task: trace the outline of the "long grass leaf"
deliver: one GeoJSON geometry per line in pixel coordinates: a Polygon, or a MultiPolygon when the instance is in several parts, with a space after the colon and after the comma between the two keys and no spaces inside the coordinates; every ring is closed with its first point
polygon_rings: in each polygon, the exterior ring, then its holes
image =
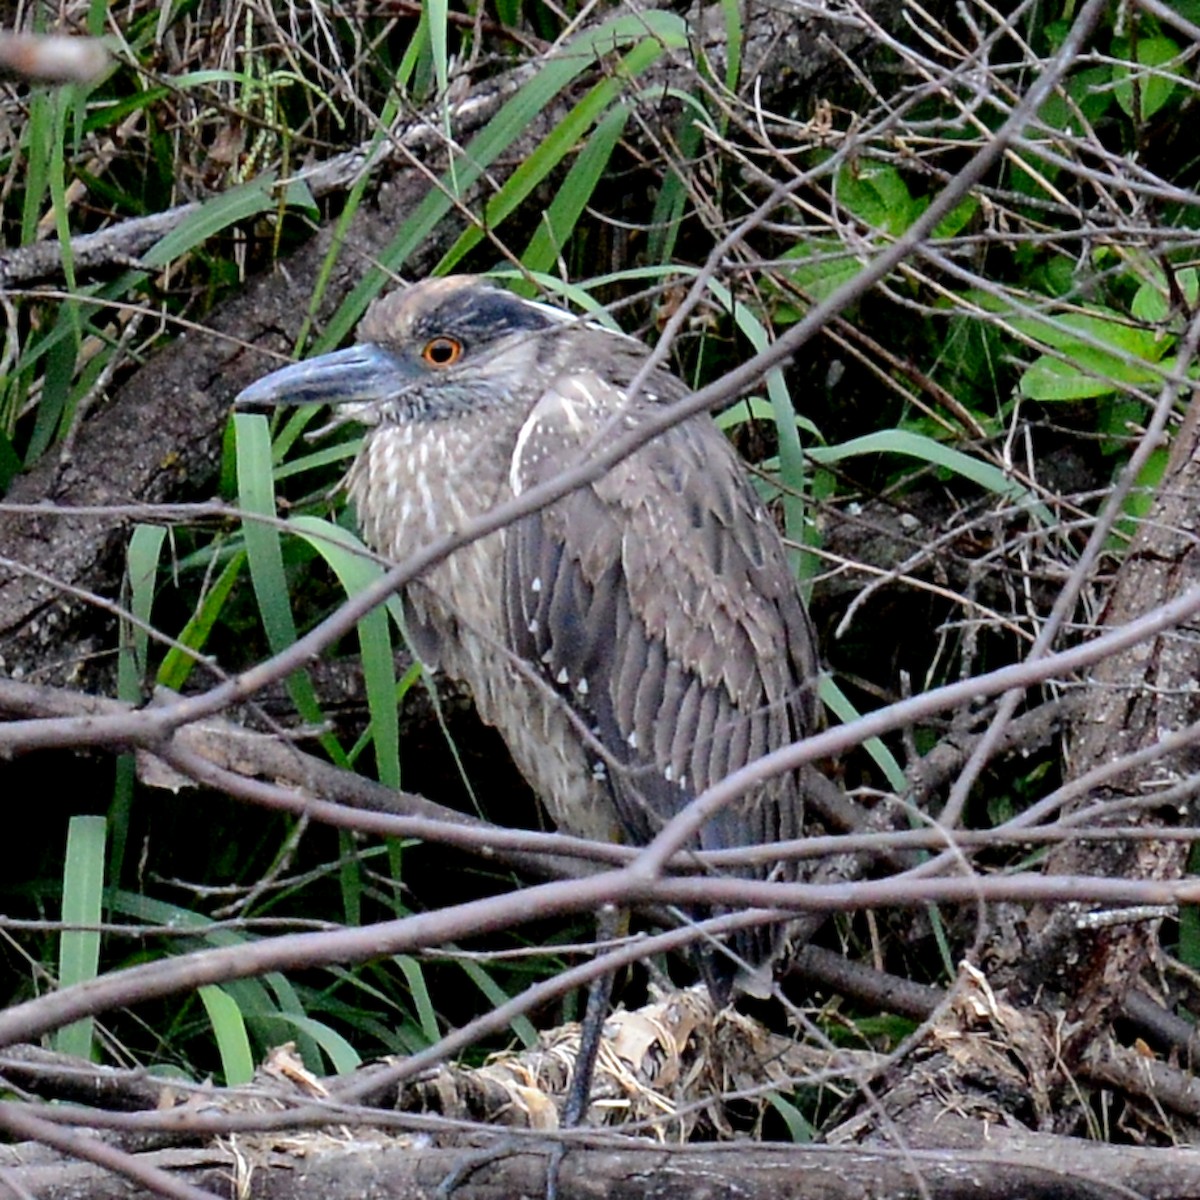
{"type": "Polygon", "coordinates": [[[1049,527],[1055,524],[1053,516],[1027,487],[1006,475],[1001,469],[946,446],[928,437],[905,430],[884,430],[833,446],[809,448],[808,456],[820,464],[832,464],[846,459],[874,453],[893,453],[916,458],[949,471],[1015,503],[1025,505],[1049,527]]]}
{"type": "Polygon", "coordinates": [[[264,977],[264,982],[274,997],[278,1007],[272,1018],[276,1026],[283,1022],[290,1023],[295,1029],[295,1042],[303,1060],[313,1071],[322,1070],[321,1046],[301,1024],[310,1020],[301,996],[287,976],[279,972],[271,972],[264,977]]]}
{"type": "MultiPolygon", "coordinates": [[[[876,737],[863,742],[863,747],[884,774],[890,787],[899,794],[907,790],[908,784],[903,770],[898,761],[882,740],[876,737]]],[[[823,676],[820,682],[819,695],[822,702],[843,724],[859,719],[861,715],[836,682],[830,676],[823,676]]]]}
{"type": "MultiPolygon", "coordinates": [[[[97,927],[101,921],[107,822],[101,816],[81,815],[72,817],[69,823],[63,879],[61,919],[65,925],[97,927]]],[[[98,929],[65,929],[60,937],[59,958],[59,983],[62,988],[86,982],[96,977],[99,963],[100,935],[98,929]]],[[[56,1050],[85,1060],[91,1056],[94,1022],[89,1016],[59,1030],[55,1038],[56,1050]]]]}
{"type": "Polygon", "coordinates": [[[232,556],[210,588],[205,592],[192,616],[176,639],[181,645],[171,647],[166,653],[157,673],[157,684],[174,690],[180,690],[196,665],[197,656],[202,650],[235,584],[240,577],[246,563],[246,552],[242,549],[232,556]],[[184,647],[190,648],[195,654],[188,653],[184,647]]]}
{"type": "Polygon", "coordinates": [[[128,624],[122,663],[128,662],[130,675],[124,679],[124,690],[119,680],[119,693],[122,699],[140,702],[142,685],[147,673],[148,633],[161,554],[166,535],[166,527],[138,524],[131,536],[126,558],[126,566],[131,612],[138,624],[128,624]]]}
{"type": "MultiPolygon", "coordinates": [[[[387,786],[400,788],[399,735],[393,650],[386,611],[380,606],[358,621],[358,633],[379,781],[387,786]]],[[[361,542],[347,531],[327,521],[312,517],[298,516],[289,523],[330,564],[348,596],[353,596],[378,579],[382,573],[380,567],[366,554],[361,542]]]]}
{"type": "Polygon", "coordinates": [[[525,158],[500,189],[487,203],[480,221],[466,230],[435,267],[434,275],[446,274],[490,231],[499,226],[559,164],[584,134],[621,96],[626,79],[635,77],[649,67],[665,51],[664,43],[656,38],[646,38],[631,49],[621,62],[617,78],[608,78],[595,85],[543,139],[531,155],[525,158]]]}
{"type": "Polygon", "coordinates": [[[162,267],[234,223],[251,218],[273,207],[271,192],[274,180],[271,174],[265,173],[256,179],[223,193],[200,205],[179,224],[151,247],[141,258],[150,267],[162,267]]]}
{"type": "Polygon", "coordinates": [[[245,1023],[236,1003],[223,988],[215,985],[207,985],[197,989],[212,1027],[219,1053],[226,1086],[237,1086],[249,1083],[253,1077],[254,1067],[249,1038],[245,1023]]]}
{"type": "MultiPolygon", "coordinates": [[[[512,998],[491,976],[479,963],[461,959],[459,964],[464,972],[495,1008],[512,998]]],[[[528,1048],[535,1046],[540,1038],[537,1031],[527,1016],[517,1015],[510,1023],[510,1027],[521,1043],[528,1048]]]]}
{"type": "MultiPolygon", "coordinates": [[[[126,556],[126,580],[130,612],[136,621],[120,621],[117,690],[119,699],[139,705],[144,699],[144,684],[147,677],[148,633],[162,548],[167,530],[161,526],[137,525],[131,536],[126,556]]],[[[123,754],[118,759],[113,792],[108,814],[110,847],[108,873],[110,883],[117,885],[122,872],[131,816],[136,773],[133,754],[123,754]]]]}
{"type": "Polygon", "coordinates": [[[21,225],[21,245],[28,245],[35,240],[44,195],[48,185],[51,158],[54,152],[52,137],[54,102],[52,94],[40,89],[30,97],[23,146],[25,154],[25,168],[22,181],[24,189],[21,225]]]}
{"type": "Polygon", "coordinates": [[[429,1044],[435,1043],[441,1036],[440,1028],[421,964],[409,955],[395,955],[394,959],[408,982],[410,992],[417,1011],[417,1016],[422,1032],[429,1044]]]}
{"type": "MultiPolygon", "coordinates": [[[[278,654],[296,641],[297,633],[291,609],[279,530],[267,521],[254,520],[254,515],[275,518],[271,444],[266,419],[259,414],[237,413],[235,417],[239,506],[247,516],[243,529],[252,583],[261,619],[272,653],[278,654]]],[[[310,680],[304,671],[295,671],[287,679],[288,690],[302,718],[313,724],[323,724],[323,716],[310,680]]],[[[331,734],[322,735],[321,743],[340,765],[346,765],[345,754],[331,734]]]]}
{"type": "Polygon", "coordinates": [[[628,121],[629,111],[624,105],[616,105],[601,119],[571,168],[521,257],[522,264],[532,271],[549,271],[564,250],[577,222],[589,203],[628,121]]]}
{"type": "MultiPolygon", "coordinates": [[[[687,46],[687,32],[685,22],[674,13],[652,11],[618,17],[581,36],[541,67],[535,77],[522,86],[465,148],[454,181],[463,190],[477,181],[488,166],[516,140],[561,91],[593,62],[596,56],[649,36],[672,48],[687,46]]],[[[441,188],[432,188],[379,257],[378,265],[367,272],[341,305],[316,343],[313,352],[323,352],[340,344],[358,322],[367,305],[452,207],[449,178],[444,178],[441,188]]]]}
{"type": "Polygon", "coordinates": [[[321,1050],[328,1059],[334,1074],[348,1074],[362,1065],[361,1056],[345,1038],[327,1024],[311,1017],[284,1012],[281,1019],[294,1027],[297,1034],[309,1040],[321,1050]]]}

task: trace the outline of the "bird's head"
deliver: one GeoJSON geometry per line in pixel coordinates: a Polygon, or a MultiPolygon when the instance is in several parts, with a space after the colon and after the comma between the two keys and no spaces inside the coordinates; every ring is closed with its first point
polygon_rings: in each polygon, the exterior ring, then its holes
{"type": "Polygon", "coordinates": [[[574,330],[593,329],[566,312],[521,298],[477,276],[453,276],[421,282],[375,301],[361,321],[356,346],[288,366],[255,382],[236,398],[240,408],[317,403],[336,405],[340,416],[366,424],[403,421],[442,420],[520,400],[539,393],[544,380],[565,365],[562,339],[574,330]]]}

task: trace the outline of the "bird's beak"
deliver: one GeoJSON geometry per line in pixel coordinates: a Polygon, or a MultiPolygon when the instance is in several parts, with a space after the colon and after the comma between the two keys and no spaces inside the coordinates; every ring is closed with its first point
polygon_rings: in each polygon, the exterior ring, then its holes
{"type": "Polygon", "coordinates": [[[399,356],[377,345],[365,343],[281,368],[253,383],[237,396],[234,404],[240,408],[266,408],[284,405],[325,404],[341,405],[384,401],[396,395],[415,375],[414,367],[399,356]]]}

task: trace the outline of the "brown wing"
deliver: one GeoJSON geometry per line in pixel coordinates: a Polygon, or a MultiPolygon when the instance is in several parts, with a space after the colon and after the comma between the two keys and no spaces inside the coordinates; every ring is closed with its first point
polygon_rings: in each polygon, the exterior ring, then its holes
{"type": "MultiPolygon", "coordinates": [[[[512,648],[556,689],[605,751],[596,758],[596,776],[608,778],[621,823],[632,841],[645,842],[695,795],[752,760],[816,728],[814,641],[777,532],[727,442],[709,419],[701,416],[664,433],[598,481],[512,527],[507,534],[504,576],[505,619],[512,648]]],[[[514,490],[523,491],[572,462],[622,407],[623,395],[588,372],[560,378],[535,407],[519,438],[511,467],[514,490]]],[[[711,821],[700,837],[704,848],[739,846],[800,835],[801,813],[798,781],[792,776],[773,781],[711,821]]],[[[680,390],[672,378],[657,383],[680,390]]]]}

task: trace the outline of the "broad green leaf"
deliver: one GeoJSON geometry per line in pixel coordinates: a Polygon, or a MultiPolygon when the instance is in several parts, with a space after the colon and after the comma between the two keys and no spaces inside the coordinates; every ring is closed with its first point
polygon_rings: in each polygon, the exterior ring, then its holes
{"type": "MultiPolygon", "coordinates": [[[[1166,279],[1161,269],[1156,266],[1150,270],[1151,277],[1143,281],[1132,301],[1131,312],[1136,319],[1152,324],[1159,324],[1167,321],[1172,314],[1169,291],[1166,279]]],[[[1200,277],[1196,268],[1188,267],[1175,272],[1175,284],[1189,309],[1194,309],[1200,294],[1200,277]]]]}
{"type": "Polygon", "coordinates": [[[1112,70],[1115,98],[1126,115],[1142,120],[1149,118],[1167,103],[1179,85],[1179,81],[1188,78],[1182,65],[1180,48],[1171,38],[1159,37],[1139,38],[1136,49],[1137,68],[1132,70],[1128,64],[1130,46],[1126,39],[1114,41],[1113,54],[1126,59],[1126,63],[1115,65],[1112,70]],[[1139,112],[1135,114],[1135,98],[1140,100],[1139,112]]]}
{"type": "Polygon", "coordinates": [[[788,260],[787,275],[815,304],[821,302],[863,270],[863,266],[838,240],[817,238],[800,244],[788,251],[784,257],[788,260]]]}
{"type": "Polygon", "coordinates": [[[1052,348],[1074,355],[1078,348],[1102,354],[1101,346],[1111,346],[1113,351],[1152,363],[1157,362],[1167,348],[1156,331],[1135,325],[1115,310],[1095,307],[1085,312],[1069,312],[1043,318],[1015,315],[1009,317],[1007,323],[1017,330],[1052,348]],[[1081,335],[1101,345],[1095,346],[1082,340],[1081,335]]]}
{"type": "Polygon", "coordinates": [[[978,198],[974,196],[969,196],[951,210],[935,227],[931,236],[934,239],[947,239],[955,236],[972,220],[979,209],[980,205],[978,198]]]}
{"type": "Polygon", "coordinates": [[[1150,515],[1154,505],[1158,489],[1166,470],[1170,453],[1167,447],[1159,447],[1151,453],[1123,507],[1123,514],[1115,524],[1109,543],[1110,548],[1121,554],[1136,534],[1140,522],[1150,515]]]}
{"type": "Polygon", "coordinates": [[[901,173],[892,165],[870,160],[862,160],[851,166],[844,167],[837,173],[836,198],[847,210],[871,228],[895,235],[902,233],[925,207],[926,202],[913,197],[901,173]]]}
{"type": "Polygon", "coordinates": [[[1039,401],[1066,401],[1104,396],[1119,390],[1121,384],[1133,386],[1151,385],[1161,380],[1161,373],[1147,367],[1143,369],[1132,367],[1120,360],[1077,344],[1070,352],[1074,361],[1068,362],[1048,356],[1040,356],[1023,373],[1019,383],[1020,394],[1039,401]]]}

